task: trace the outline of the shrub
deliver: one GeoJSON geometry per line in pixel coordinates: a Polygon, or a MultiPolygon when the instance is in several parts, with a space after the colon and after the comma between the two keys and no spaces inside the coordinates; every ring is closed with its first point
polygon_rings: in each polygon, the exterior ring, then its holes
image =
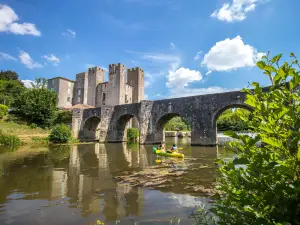
{"type": "Polygon", "coordinates": [[[17,136],[13,135],[7,135],[2,132],[2,130],[0,130],[0,145],[2,145],[8,147],[17,147],[21,145],[21,141],[17,136]]]}
{"type": "Polygon", "coordinates": [[[71,138],[72,137],[71,130],[67,125],[63,124],[58,124],[53,127],[49,136],[49,140],[54,143],[67,143],[71,138]]]}
{"type": "Polygon", "coordinates": [[[67,124],[72,123],[72,111],[63,111],[61,110],[57,112],[56,118],[54,122],[54,124],[59,124],[63,123],[67,124]]]}
{"type": "Polygon", "coordinates": [[[3,119],[8,113],[8,107],[6,105],[0,104],[0,119],[3,119]]]}
{"type": "MultiPolygon", "coordinates": [[[[300,136],[300,109],[299,105],[300,93],[293,88],[300,86],[300,72],[296,71],[297,66],[299,69],[298,59],[291,53],[292,62],[279,65],[280,55],[275,56],[271,59],[265,57],[256,64],[270,79],[272,86],[266,93],[257,82],[252,83],[253,90],[245,89],[246,95],[246,99],[245,103],[253,107],[254,111],[251,114],[252,118],[249,127],[258,134],[255,138],[247,135],[239,135],[234,132],[228,132],[227,134],[232,137],[238,139],[238,141],[230,143],[229,149],[235,152],[237,156],[233,161],[227,162],[223,160],[219,160],[219,170],[221,175],[218,181],[218,189],[222,193],[213,210],[217,216],[221,225],[230,224],[300,224],[300,148],[299,144],[300,136]],[[255,145],[259,140],[264,144],[260,148],[255,145]]],[[[247,121],[247,118],[241,115],[240,118],[247,121]]]]}
{"type": "Polygon", "coordinates": [[[127,139],[131,141],[136,141],[139,136],[139,130],[136,128],[128,128],[127,131],[127,139]]]}
{"type": "Polygon", "coordinates": [[[33,123],[31,123],[30,126],[31,129],[36,129],[37,128],[37,124],[33,123]]]}

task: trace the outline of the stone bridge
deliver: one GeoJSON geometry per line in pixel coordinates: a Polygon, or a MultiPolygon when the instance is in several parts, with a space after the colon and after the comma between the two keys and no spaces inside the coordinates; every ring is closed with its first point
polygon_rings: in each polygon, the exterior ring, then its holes
{"type": "Polygon", "coordinates": [[[140,137],[139,140],[140,144],[156,144],[164,141],[164,134],[163,130],[164,126],[169,120],[175,116],[179,116],[186,120],[191,126],[191,145],[217,145],[217,133],[216,122],[219,115],[227,109],[235,107],[244,108],[251,110],[250,106],[244,103],[246,94],[240,91],[230,92],[179,98],[150,101],[146,100],[139,103],[114,106],[103,106],[98,108],[84,109],[76,109],[73,111],[72,126],[72,131],[73,137],[83,141],[118,142],[122,142],[126,141],[126,124],[131,118],[135,117],[139,124],[140,137]]]}
{"type": "Polygon", "coordinates": [[[250,106],[244,103],[246,94],[240,91],[222,93],[187,97],[152,101],[142,101],[139,103],[114,106],[103,106],[98,108],[84,109],[76,109],[73,111],[72,126],[72,135],[80,140],[89,141],[97,140],[101,142],[121,142],[126,141],[126,124],[131,118],[135,117],[139,124],[140,137],[139,140],[140,144],[156,144],[164,141],[164,134],[163,130],[164,126],[169,120],[175,116],[179,116],[186,120],[191,126],[191,145],[217,145],[217,133],[216,122],[219,115],[227,109],[235,107],[244,108],[251,110],[250,106]]]}

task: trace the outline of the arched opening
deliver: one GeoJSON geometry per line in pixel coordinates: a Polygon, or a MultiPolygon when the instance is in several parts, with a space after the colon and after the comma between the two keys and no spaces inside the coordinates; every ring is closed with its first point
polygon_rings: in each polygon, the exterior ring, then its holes
{"type": "Polygon", "coordinates": [[[133,115],[129,114],[125,114],[120,117],[119,118],[116,123],[116,141],[119,142],[125,142],[129,141],[133,142],[138,141],[139,133],[139,122],[137,118],[133,115]]]}
{"type": "Polygon", "coordinates": [[[244,132],[249,133],[249,122],[251,119],[251,113],[252,109],[250,106],[244,105],[229,105],[225,107],[217,111],[218,112],[214,115],[213,122],[213,126],[216,131],[217,137],[217,143],[222,144],[231,139],[225,135],[224,136],[224,132],[229,131],[234,131],[243,133],[244,132]],[[240,118],[240,114],[241,115],[246,118],[248,119],[245,121],[240,118]]]}
{"type": "Polygon", "coordinates": [[[85,123],[82,130],[81,131],[80,135],[79,135],[81,140],[82,139],[92,141],[99,140],[100,130],[99,131],[100,122],[100,118],[98,117],[90,117],[85,123]]]}
{"type": "Polygon", "coordinates": [[[191,138],[191,127],[189,122],[183,117],[178,114],[174,113],[168,113],[170,114],[166,114],[159,118],[159,119],[156,124],[156,129],[155,138],[156,142],[164,142],[170,138],[176,140],[171,141],[176,143],[179,139],[184,138],[191,138]]]}

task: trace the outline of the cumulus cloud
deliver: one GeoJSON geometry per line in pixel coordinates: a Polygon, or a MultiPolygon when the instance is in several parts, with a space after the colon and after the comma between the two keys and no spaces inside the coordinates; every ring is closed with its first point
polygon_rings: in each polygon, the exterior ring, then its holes
{"type": "Polygon", "coordinates": [[[17,59],[14,57],[6,53],[2,52],[0,52],[0,60],[12,60],[16,61],[17,59]]]}
{"type": "Polygon", "coordinates": [[[228,71],[244,67],[253,67],[258,60],[260,60],[264,53],[259,52],[253,47],[244,43],[241,37],[237,36],[236,38],[230,39],[228,38],[222,41],[217,42],[209,51],[204,57],[203,61],[202,61],[201,65],[207,67],[209,71],[228,71]]]}
{"type": "Polygon", "coordinates": [[[60,63],[60,59],[54,55],[52,54],[48,55],[44,55],[43,58],[47,60],[47,61],[51,63],[55,66],[56,66],[60,63]]]}
{"type": "Polygon", "coordinates": [[[199,71],[193,70],[189,70],[191,69],[180,67],[182,68],[176,69],[178,70],[172,71],[170,70],[168,75],[167,80],[166,86],[172,90],[178,91],[179,92],[189,85],[189,83],[202,80],[202,75],[199,71]]]}
{"type": "Polygon", "coordinates": [[[63,36],[72,37],[70,38],[75,38],[76,36],[76,32],[70,29],[67,29],[66,31],[62,33],[63,36]]]}
{"type": "Polygon", "coordinates": [[[5,32],[12,33],[20,35],[28,35],[41,36],[41,32],[35,27],[35,24],[29,23],[16,23],[19,19],[18,15],[16,14],[12,8],[7,5],[0,4],[0,32],[5,32]]]}
{"type": "Polygon", "coordinates": [[[19,56],[21,63],[25,65],[27,68],[31,69],[38,68],[42,68],[43,66],[39,63],[34,61],[28,53],[24,51],[20,51],[20,55],[19,56]]]}
{"type": "Polygon", "coordinates": [[[218,20],[228,22],[241,21],[245,19],[246,19],[247,13],[248,13],[255,10],[256,6],[261,3],[265,0],[232,0],[232,3],[227,3],[223,4],[221,8],[214,11],[211,15],[211,17],[217,18],[218,20]]]}
{"type": "Polygon", "coordinates": [[[21,81],[24,85],[26,88],[33,88],[33,84],[37,84],[33,81],[31,80],[21,80],[21,81]]]}

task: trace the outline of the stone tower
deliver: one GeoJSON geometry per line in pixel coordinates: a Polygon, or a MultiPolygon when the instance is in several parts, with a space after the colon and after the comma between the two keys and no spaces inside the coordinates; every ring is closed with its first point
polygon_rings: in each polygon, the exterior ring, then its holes
{"type": "Polygon", "coordinates": [[[125,104],[126,86],[126,67],[119,63],[117,64],[110,64],[109,67],[109,76],[108,95],[107,104],[110,105],[116,105],[125,104]]]}
{"type": "Polygon", "coordinates": [[[96,88],[99,83],[103,83],[104,81],[104,70],[98,67],[92,67],[94,68],[89,68],[88,73],[88,81],[87,100],[87,104],[92,106],[96,106],[96,88]]]}
{"type": "Polygon", "coordinates": [[[144,99],[144,72],[141,68],[138,67],[134,68],[128,69],[128,83],[133,87],[132,98],[133,98],[132,101],[133,103],[137,103],[144,99]]]}
{"type": "Polygon", "coordinates": [[[73,99],[73,105],[80,104],[87,104],[87,96],[88,78],[88,74],[87,72],[83,72],[76,75],[76,83],[74,88],[73,99]]]}

